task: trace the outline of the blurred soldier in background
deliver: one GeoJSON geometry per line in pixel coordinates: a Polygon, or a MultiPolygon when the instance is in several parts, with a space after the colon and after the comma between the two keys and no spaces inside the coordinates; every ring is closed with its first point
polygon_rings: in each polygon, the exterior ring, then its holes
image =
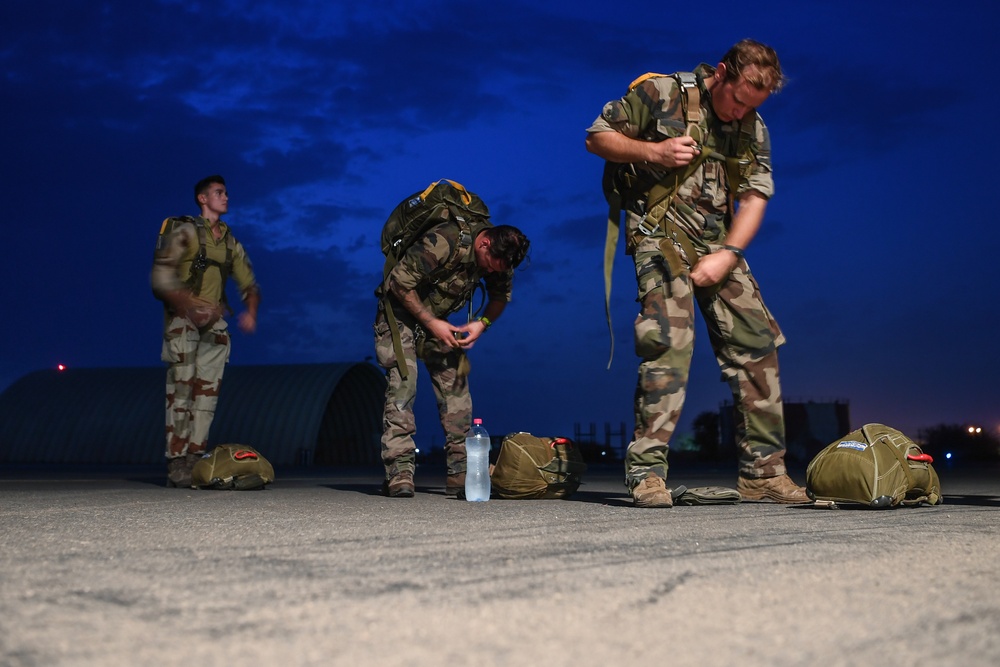
{"type": "Polygon", "coordinates": [[[255,332],[260,293],[249,258],[221,216],[228,212],[228,197],[225,182],[221,176],[213,175],[200,180],[194,187],[195,200],[201,211],[200,217],[186,216],[166,219],[161,229],[155,252],[151,280],[153,294],[164,303],[165,325],[161,357],[168,365],[166,385],[166,451],[169,487],[191,487],[191,469],[206,450],[208,436],[217,403],[222,376],[230,353],[230,335],[223,314],[229,310],[225,295],[226,280],[231,276],[238,286],[246,310],[239,315],[238,325],[246,334],[255,332]]]}

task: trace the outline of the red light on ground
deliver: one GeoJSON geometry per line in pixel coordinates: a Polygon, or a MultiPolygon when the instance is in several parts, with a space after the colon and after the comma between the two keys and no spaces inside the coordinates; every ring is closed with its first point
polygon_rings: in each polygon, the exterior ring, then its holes
{"type": "Polygon", "coordinates": [[[66,366],[63,364],[58,364],[57,366],[57,370],[59,371],[63,371],[66,370],[66,366]]]}

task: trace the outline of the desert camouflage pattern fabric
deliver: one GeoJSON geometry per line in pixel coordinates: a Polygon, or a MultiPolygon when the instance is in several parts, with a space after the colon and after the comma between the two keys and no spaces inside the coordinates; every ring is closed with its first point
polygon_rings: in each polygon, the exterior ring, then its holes
{"type": "Polygon", "coordinates": [[[219,319],[206,330],[199,330],[186,318],[175,316],[168,321],[165,331],[161,359],[168,364],[166,383],[166,456],[170,458],[203,453],[206,449],[209,432],[217,404],[223,373],[230,354],[230,337],[225,320],[219,319]]]}
{"type": "MultiPolygon", "coordinates": [[[[374,338],[377,362],[386,370],[387,385],[383,415],[382,456],[388,480],[399,472],[414,470],[416,425],[413,410],[417,387],[417,361],[421,359],[429,373],[439,412],[440,421],[445,434],[445,450],[448,474],[464,472],[466,468],[465,436],[471,425],[472,401],[468,379],[468,359],[464,350],[449,348],[432,336],[426,334],[403,306],[390,296],[399,328],[407,376],[404,381],[397,367],[390,329],[380,302],[374,325],[374,338]]],[[[477,282],[483,278],[490,299],[510,301],[513,272],[486,274],[476,265],[472,245],[461,243],[459,227],[451,222],[433,228],[413,245],[391,272],[377,293],[396,285],[402,289],[416,291],[425,306],[437,317],[444,317],[462,308],[471,296],[477,282]],[[460,245],[464,246],[456,268],[449,276],[434,275],[460,245]]]]}
{"type": "MultiPolygon", "coordinates": [[[[652,471],[666,480],[668,445],[677,425],[685,398],[694,343],[695,305],[703,313],[723,380],[729,384],[736,407],[736,437],[740,452],[739,475],[757,478],[785,474],[785,438],[777,350],[786,340],[761,298],[760,290],[743,258],[726,281],[712,290],[694,289],[688,277],[693,258],[688,258],[680,244],[672,243],[684,266],[678,275],[672,275],[658,246],[665,235],[661,232],[646,236],[638,232],[645,204],[641,201],[626,201],[627,252],[634,257],[640,308],[634,327],[636,354],[641,358],[635,395],[635,431],[625,459],[627,487],[633,488],[652,471]]],[[[724,246],[731,213],[729,183],[723,162],[709,158],[682,184],[665,217],[688,236],[700,257],[724,246]]],[[[648,79],[619,100],[608,102],[588,132],[616,131],[633,138],[654,141],[684,135],[686,126],[678,83],[672,76],[648,79]]],[[[696,71],[702,91],[702,146],[732,156],[742,147],[748,155],[741,169],[737,195],[753,190],[768,199],[774,192],[768,130],[758,115],[752,119],[752,135],[740,145],[741,122],[722,123],[712,113],[704,80],[714,73],[714,68],[702,64],[696,71]]]]}
{"type": "MultiPolygon", "coordinates": [[[[221,316],[224,287],[221,274],[217,267],[209,267],[204,274],[199,298],[205,305],[203,310],[214,313],[200,327],[187,318],[166,310],[161,359],[168,364],[166,383],[166,458],[204,453],[217,402],[223,373],[230,355],[231,343],[227,324],[221,316]]],[[[165,225],[157,243],[151,280],[153,293],[161,298],[164,293],[183,288],[190,273],[192,262],[199,251],[198,233],[192,223],[165,225]]],[[[241,245],[237,241],[231,274],[244,296],[259,289],[250,261],[241,245]]],[[[224,234],[217,241],[210,232],[207,236],[206,256],[220,263],[226,261],[228,226],[219,221],[224,234]]]]}

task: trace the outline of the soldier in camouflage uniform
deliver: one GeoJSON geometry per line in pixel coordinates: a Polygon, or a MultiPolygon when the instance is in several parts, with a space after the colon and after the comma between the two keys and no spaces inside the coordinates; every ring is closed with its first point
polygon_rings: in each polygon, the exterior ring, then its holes
{"type": "Polygon", "coordinates": [[[226,302],[224,290],[227,278],[231,275],[238,285],[246,310],[239,315],[238,326],[246,333],[255,332],[260,293],[250,261],[243,247],[233,236],[227,224],[219,218],[228,211],[228,197],[223,177],[216,175],[201,180],[194,186],[195,200],[201,211],[201,217],[168,218],[164,221],[155,251],[151,282],[154,295],[165,304],[165,325],[161,357],[168,365],[166,385],[166,456],[168,460],[168,487],[190,487],[192,466],[205,451],[225,365],[230,354],[230,334],[222,313],[226,302]]]}
{"type": "Polygon", "coordinates": [[[611,162],[626,164],[653,185],[692,166],[694,171],[680,182],[674,196],[648,203],[642,194],[625,198],[627,251],[634,259],[641,309],[634,326],[636,353],[641,358],[635,400],[635,431],[626,456],[626,483],[637,507],[671,507],[672,499],[666,484],[668,443],[676,427],[684,400],[694,340],[695,303],[707,322],[710,341],[736,406],[736,428],[740,457],[737,487],[744,499],[796,503],[809,501],[804,490],[789,479],[785,465],[784,429],[777,349],[786,340],[764,303],[743,253],[757,232],[773,187],[768,130],[755,110],[785,82],[775,51],[750,39],[735,45],[715,68],[702,63],[694,72],[700,100],[700,119],[686,113],[687,95],[675,76],[651,77],[636,86],[622,98],[608,103],[588,131],[586,149],[611,162]]]}
{"type": "Polygon", "coordinates": [[[382,455],[386,476],[384,491],[389,497],[412,497],[414,493],[415,445],[413,439],[416,429],[413,408],[417,385],[417,359],[421,359],[429,372],[446,438],[447,481],[446,494],[454,496],[464,490],[466,457],[464,440],[471,423],[472,403],[468,380],[468,361],[466,353],[501,314],[511,297],[513,271],[526,255],[530,241],[514,226],[493,226],[485,221],[463,231],[456,222],[448,221],[433,227],[413,243],[376,291],[380,298],[374,328],[377,362],[386,369],[387,383],[383,418],[382,455]],[[451,323],[446,318],[467,303],[480,280],[484,280],[487,300],[483,316],[459,327],[451,323]],[[400,372],[382,297],[387,296],[397,321],[407,377],[400,372]],[[456,267],[446,275],[439,275],[442,268],[456,267]]]}

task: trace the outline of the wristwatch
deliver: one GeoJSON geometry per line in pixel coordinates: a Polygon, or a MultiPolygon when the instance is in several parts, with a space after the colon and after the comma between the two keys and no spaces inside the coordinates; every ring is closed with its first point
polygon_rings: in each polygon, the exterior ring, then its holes
{"type": "Polygon", "coordinates": [[[743,249],[732,245],[724,245],[722,249],[728,250],[732,252],[736,255],[738,259],[744,259],[744,253],[743,249]]]}

